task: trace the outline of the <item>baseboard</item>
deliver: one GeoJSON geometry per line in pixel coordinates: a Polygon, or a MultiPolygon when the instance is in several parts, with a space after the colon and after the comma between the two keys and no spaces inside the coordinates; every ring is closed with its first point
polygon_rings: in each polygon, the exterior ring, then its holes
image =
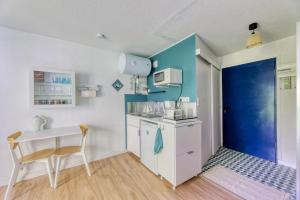
{"type": "Polygon", "coordinates": [[[296,169],[296,166],[281,160],[278,160],[278,164],[282,165],[293,168],[294,169],[296,169]]]}
{"type": "MultiPolygon", "coordinates": [[[[25,176],[23,175],[25,172],[20,171],[17,182],[21,180],[28,180],[42,175],[46,175],[47,174],[46,169],[40,168],[39,169],[31,171],[25,176]]],[[[122,150],[120,151],[111,152],[104,154],[100,155],[91,160],[92,159],[87,158],[89,163],[90,162],[91,162],[104,159],[118,155],[122,154],[127,152],[127,150],[122,150]]],[[[83,164],[82,160],[80,159],[72,159],[72,160],[67,162],[64,167],[64,169],[66,169],[78,166],[83,164]]],[[[6,186],[8,183],[9,179],[7,178],[0,178],[0,187],[2,186],[6,186]]]]}

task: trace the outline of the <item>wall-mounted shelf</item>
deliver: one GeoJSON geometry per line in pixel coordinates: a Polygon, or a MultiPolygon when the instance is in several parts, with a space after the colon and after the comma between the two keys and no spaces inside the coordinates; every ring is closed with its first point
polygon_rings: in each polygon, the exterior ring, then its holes
{"type": "Polygon", "coordinates": [[[42,108],[61,107],[75,107],[75,72],[50,71],[46,70],[33,70],[32,75],[32,92],[31,98],[32,96],[32,106],[42,108]]]}
{"type": "Polygon", "coordinates": [[[92,97],[97,97],[97,92],[100,91],[101,86],[99,85],[82,85],[77,87],[80,93],[80,96],[83,97],[89,98],[92,97]]]}
{"type": "Polygon", "coordinates": [[[153,92],[149,91],[148,94],[154,94],[165,93],[167,91],[151,91],[153,92]]]}

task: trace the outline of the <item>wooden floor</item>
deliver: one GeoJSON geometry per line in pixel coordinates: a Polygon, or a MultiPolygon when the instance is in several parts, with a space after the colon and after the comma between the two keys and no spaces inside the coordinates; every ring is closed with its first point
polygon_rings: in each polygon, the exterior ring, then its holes
{"type": "MultiPolygon", "coordinates": [[[[16,184],[11,195],[12,199],[48,200],[59,199],[81,200],[90,199],[121,200],[141,200],[145,199],[154,200],[191,200],[195,199],[200,200],[230,200],[241,199],[227,191],[200,177],[194,178],[180,186],[174,192],[170,185],[153,174],[149,171],[138,161],[130,154],[126,153],[121,155],[90,163],[92,177],[87,176],[84,166],[75,167],[61,172],[57,190],[50,188],[48,178],[46,175],[26,181],[23,181],[16,184]]],[[[3,199],[6,187],[0,188],[0,199],[3,199]]]]}

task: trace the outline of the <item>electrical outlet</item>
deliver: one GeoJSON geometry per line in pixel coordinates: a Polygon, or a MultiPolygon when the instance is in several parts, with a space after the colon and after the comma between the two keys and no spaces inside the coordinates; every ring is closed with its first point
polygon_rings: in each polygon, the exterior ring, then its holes
{"type": "Polygon", "coordinates": [[[190,98],[188,97],[180,97],[180,99],[178,99],[182,102],[183,102],[187,103],[190,102],[190,98]]]}

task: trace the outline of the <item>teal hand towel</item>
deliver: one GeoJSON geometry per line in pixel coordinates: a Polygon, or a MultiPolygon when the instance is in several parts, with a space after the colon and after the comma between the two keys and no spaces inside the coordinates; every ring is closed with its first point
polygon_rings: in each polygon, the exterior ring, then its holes
{"type": "Polygon", "coordinates": [[[158,128],[156,134],[154,146],[154,155],[158,154],[163,148],[163,141],[162,137],[161,130],[162,129],[158,128]]]}

